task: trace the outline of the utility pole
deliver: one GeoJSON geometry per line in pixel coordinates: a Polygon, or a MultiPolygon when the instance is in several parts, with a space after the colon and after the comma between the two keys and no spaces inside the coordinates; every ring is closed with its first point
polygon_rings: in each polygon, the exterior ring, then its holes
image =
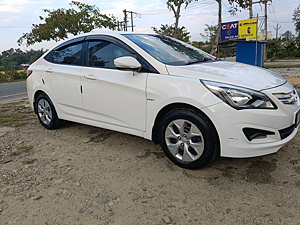
{"type": "Polygon", "coordinates": [[[265,3],[265,40],[267,40],[267,35],[268,37],[267,33],[268,35],[267,28],[267,6],[268,0],[267,0],[263,3],[265,3]]]}
{"type": "Polygon", "coordinates": [[[124,16],[124,20],[125,26],[124,27],[124,31],[127,31],[127,21],[128,23],[127,18],[127,13],[126,9],[123,10],[124,16]]]}
{"type": "Polygon", "coordinates": [[[259,3],[259,4],[263,3],[264,5],[265,10],[264,21],[265,19],[264,23],[265,35],[265,40],[267,40],[267,18],[268,20],[267,13],[267,4],[269,1],[273,1],[271,0],[260,0],[256,2],[252,2],[252,0],[250,0],[249,10],[250,10],[249,14],[250,18],[253,17],[252,5],[255,4],[259,3]]]}
{"type": "Polygon", "coordinates": [[[252,0],[249,0],[249,19],[252,19],[253,17],[253,9],[252,4],[253,6],[252,0]]]}
{"type": "Polygon", "coordinates": [[[281,25],[279,28],[279,26],[278,22],[276,27],[272,27],[276,30],[276,39],[278,39],[278,33],[279,29],[281,29],[281,25]]]}
{"type": "Polygon", "coordinates": [[[133,26],[134,28],[133,21],[133,13],[134,12],[130,11],[131,17],[131,23],[132,33],[134,31],[133,26]]]}
{"type": "MultiPolygon", "coordinates": [[[[265,13],[264,18],[265,22],[264,20],[265,37],[265,41],[267,41],[268,32],[267,31],[268,27],[267,26],[267,18],[268,20],[267,13],[267,3],[273,0],[261,0],[254,2],[251,0],[248,2],[250,3],[249,8],[250,11],[249,12],[250,20],[252,16],[253,18],[253,10],[252,12],[253,8],[253,4],[258,4],[256,3],[263,4],[264,4],[265,13]]],[[[266,47],[266,43],[264,46],[264,59],[265,61],[267,56],[266,52],[267,50],[266,47]]]]}
{"type": "Polygon", "coordinates": [[[140,18],[141,16],[141,15],[137,13],[132,11],[128,11],[125,9],[123,10],[124,16],[124,20],[125,26],[124,31],[128,31],[128,27],[132,27],[131,28],[132,33],[134,30],[134,23],[133,19],[135,15],[136,16],[140,18]],[[127,13],[130,13],[131,26],[129,26],[126,24],[130,21],[128,21],[128,17],[127,13]]]}

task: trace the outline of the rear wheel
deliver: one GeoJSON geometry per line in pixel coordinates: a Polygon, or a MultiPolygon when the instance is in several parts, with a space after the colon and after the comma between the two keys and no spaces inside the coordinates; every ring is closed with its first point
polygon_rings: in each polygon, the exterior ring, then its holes
{"type": "Polygon", "coordinates": [[[40,122],[45,128],[50,129],[54,129],[59,127],[60,123],[60,121],[58,117],[57,118],[57,114],[53,104],[49,97],[45,94],[40,94],[37,98],[36,102],[36,106],[38,118],[40,122]]]}
{"type": "Polygon", "coordinates": [[[214,127],[208,119],[200,114],[186,110],[180,109],[169,112],[162,120],[160,124],[160,143],[165,153],[172,162],[181,167],[189,169],[198,169],[204,167],[214,159],[218,152],[219,146],[218,137],[214,127]]]}

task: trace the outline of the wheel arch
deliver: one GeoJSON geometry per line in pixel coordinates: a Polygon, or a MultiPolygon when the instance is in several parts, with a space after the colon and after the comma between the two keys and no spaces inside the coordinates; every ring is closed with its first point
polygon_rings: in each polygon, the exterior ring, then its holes
{"type": "MultiPolygon", "coordinates": [[[[174,110],[184,109],[185,110],[194,112],[198,114],[199,114],[207,119],[213,128],[214,128],[216,136],[217,136],[218,142],[220,141],[218,133],[216,128],[214,124],[208,116],[198,108],[194,106],[184,103],[173,103],[166,106],[160,110],[155,119],[154,125],[152,129],[152,140],[155,144],[159,144],[160,143],[159,138],[159,125],[161,121],[164,117],[166,115],[170,112],[174,110]]],[[[219,142],[218,145],[220,146],[219,142]]]]}
{"type": "Polygon", "coordinates": [[[44,94],[48,96],[44,91],[40,90],[39,90],[35,92],[33,100],[33,105],[35,114],[37,114],[36,99],[37,99],[39,95],[44,94]]]}

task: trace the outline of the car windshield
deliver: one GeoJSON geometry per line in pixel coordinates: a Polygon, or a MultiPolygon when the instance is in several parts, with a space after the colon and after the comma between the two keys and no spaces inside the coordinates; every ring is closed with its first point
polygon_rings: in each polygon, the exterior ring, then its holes
{"type": "Polygon", "coordinates": [[[194,47],[176,39],[161,35],[143,34],[122,34],[127,38],[133,42],[156,59],[161,62],[165,64],[172,65],[187,65],[195,63],[204,62],[214,60],[214,58],[208,54],[194,47]]]}

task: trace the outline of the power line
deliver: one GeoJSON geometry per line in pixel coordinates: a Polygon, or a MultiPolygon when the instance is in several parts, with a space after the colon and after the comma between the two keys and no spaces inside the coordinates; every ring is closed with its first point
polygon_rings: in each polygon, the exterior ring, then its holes
{"type": "MultiPolygon", "coordinates": [[[[273,5],[273,2],[271,2],[271,5],[273,9],[273,13],[278,24],[278,20],[275,12],[275,1],[273,5]]],[[[272,14],[272,13],[271,12],[271,14],[272,14]]]]}
{"type": "MultiPolygon", "coordinates": [[[[211,5],[215,3],[216,2],[213,1],[209,2],[193,2],[186,7],[188,8],[182,9],[182,14],[184,14],[186,12],[192,11],[192,10],[200,8],[211,5]]],[[[172,12],[168,9],[157,9],[159,10],[143,11],[138,14],[145,15],[153,15],[164,14],[168,12],[172,12]]]]}

